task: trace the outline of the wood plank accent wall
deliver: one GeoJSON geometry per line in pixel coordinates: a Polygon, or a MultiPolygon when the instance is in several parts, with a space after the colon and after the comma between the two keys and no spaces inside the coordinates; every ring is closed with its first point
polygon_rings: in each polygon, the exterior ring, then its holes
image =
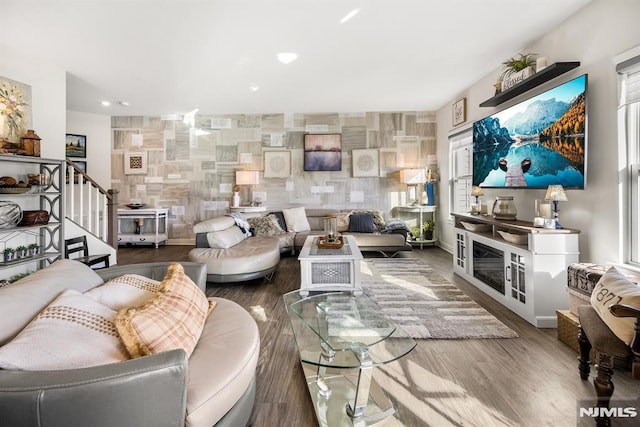
{"type": "Polygon", "coordinates": [[[405,202],[406,186],[399,182],[399,170],[411,167],[426,167],[427,156],[436,154],[436,125],[435,112],[369,112],[365,113],[287,114],[258,114],[196,115],[193,127],[183,122],[182,117],[136,116],[112,116],[112,187],[120,191],[120,200],[124,205],[132,199],[139,199],[150,206],[171,208],[169,237],[174,243],[187,242],[193,238],[192,226],[197,222],[227,213],[235,178],[235,170],[260,170],[260,183],[252,191],[266,192],[266,204],[271,211],[295,206],[321,208],[362,208],[379,209],[389,216],[392,207],[405,202]],[[342,133],[342,170],[334,172],[304,172],[303,167],[303,139],[305,133],[342,133]],[[380,177],[353,178],[351,153],[352,149],[379,149],[380,177]],[[287,151],[291,153],[291,176],[287,178],[264,178],[264,151],[287,151]],[[144,152],[147,158],[147,174],[125,175],[124,166],[125,152],[144,152]],[[363,202],[352,202],[352,196],[363,195],[363,202]]]}

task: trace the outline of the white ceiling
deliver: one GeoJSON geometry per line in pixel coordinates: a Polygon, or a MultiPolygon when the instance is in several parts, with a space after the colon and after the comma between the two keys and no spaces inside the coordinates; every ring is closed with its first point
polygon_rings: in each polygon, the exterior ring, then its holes
{"type": "Polygon", "coordinates": [[[338,112],[436,110],[456,97],[464,89],[497,68],[506,59],[513,56],[587,4],[591,0],[0,0],[0,43],[67,70],[67,106],[69,110],[111,115],[151,115],[183,113],[199,107],[201,113],[338,112]],[[285,66],[276,59],[277,52],[296,52],[299,59],[285,66]],[[338,22],[356,7],[361,11],[345,24],[338,22]],[[116,102],[108,108],[100,105],[101,99],[116,102]],[[129,101],[130,107],[119,106],[117,101],[129,101]]]}

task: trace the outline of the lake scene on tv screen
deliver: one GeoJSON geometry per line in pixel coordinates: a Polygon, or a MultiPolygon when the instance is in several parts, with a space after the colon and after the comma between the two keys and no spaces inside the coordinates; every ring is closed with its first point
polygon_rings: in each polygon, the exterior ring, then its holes
{"type": "Polygon", "coordinates": [[[566,188],[584,188],[585,180],[586,134],[586,100],[587,74],[576,78],[511,107],[474,123],[473,128],[473,185],[484,187],[545,188],[549,185],[562,185],[566,188]]]}

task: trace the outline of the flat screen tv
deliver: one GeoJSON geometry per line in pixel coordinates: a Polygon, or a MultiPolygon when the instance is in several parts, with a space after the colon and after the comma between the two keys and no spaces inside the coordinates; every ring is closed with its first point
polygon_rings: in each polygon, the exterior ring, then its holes
{"type": "Polygon", "coordinates": [[[545,188],[549,185],[562,185],[566,188],[583,189],[585,185],[586,173],[587,111],[587,75],[585,74],[474,123],[473,128],[473,184],[485,188],[545,188]]]}

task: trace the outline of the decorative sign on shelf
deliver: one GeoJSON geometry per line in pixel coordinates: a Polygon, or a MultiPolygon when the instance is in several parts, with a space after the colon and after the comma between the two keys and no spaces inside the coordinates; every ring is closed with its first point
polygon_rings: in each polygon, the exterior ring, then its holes
{"type": "Polygon", "coordinates": [[[518,72],[514,73],[504,77],[502,81],[502,91],[509,89],[519,83],[523,81],[535,73],[534,68],[532,67],[528,67],[518,72]]]}

